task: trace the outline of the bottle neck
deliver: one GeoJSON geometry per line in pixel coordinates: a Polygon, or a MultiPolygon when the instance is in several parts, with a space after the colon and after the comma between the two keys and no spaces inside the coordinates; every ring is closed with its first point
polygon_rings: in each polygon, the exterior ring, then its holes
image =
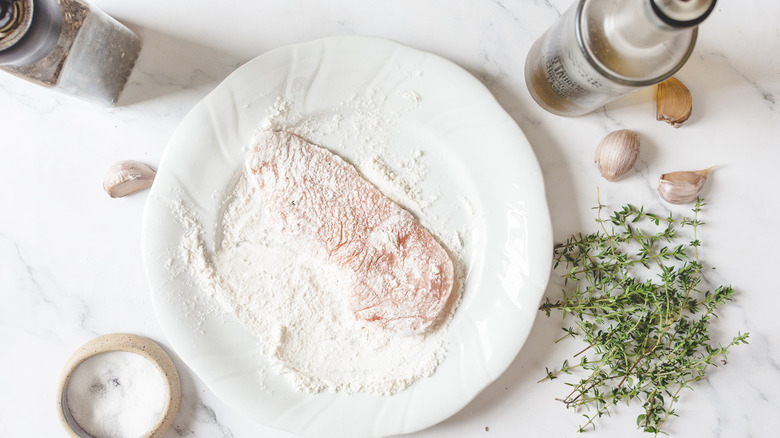
{"type": "Polygon", "coordinates": [[[647,49],[655,47],[666,42],[676,34],[682,31],[689,31],[707,17],[714,6],[716,0],[628,0],[619,3],[615,12],[605,17],[605,31],[609,38],[627,45],[636,49],[647,49]]]}
{"type": "Polygon", "coordinates": [[[652,9],[656,16],[670,26],[675,27],[690,27],[700,24],[711,13],[715,6],[717,0],[651,0],[650,4],[652,9]]]}
{"type": "MultiPolygon", "coordinates": [[[[653,4],[664,0],[580,0],[575,17],[575,35],[581,50],[590,64],[601,74],[614,82],[632,86],[642,86],[654,84],[667,78],[682,67],[692,51],[696,40],[697,26],[695,20],[684,21],[685,25],[671,25],[655,12],[653,4]]],[[[670,1],[684,2],[687,0],[665,0],[670,1]]]]}

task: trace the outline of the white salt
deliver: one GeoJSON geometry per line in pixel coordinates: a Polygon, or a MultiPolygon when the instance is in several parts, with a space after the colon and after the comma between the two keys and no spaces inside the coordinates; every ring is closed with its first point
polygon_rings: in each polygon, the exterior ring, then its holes
{"type": "Polygon", "coordinates": [[[138,354],[127,352],[106,352],[94,356],[81,363],[70,376],[66,391],[67,405],[74,420],[82,429],[94,438],[136,438],[149,431],[160,418],[166,397],[166,390],[162,376],[154,364],[138,354]]]}

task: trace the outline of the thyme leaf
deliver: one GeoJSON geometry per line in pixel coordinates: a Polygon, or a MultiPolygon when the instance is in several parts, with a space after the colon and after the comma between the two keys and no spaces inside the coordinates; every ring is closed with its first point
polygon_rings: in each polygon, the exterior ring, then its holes
{"type": "Polygon", "coordinates": [[[664,432],[662,427],[669,418],[676,415],[675,408],[681,391],[704,377],[708,367],[723,363],[732,346],[747,343],[748,333],[737,333],[726,346],[710,340],[709,326],[719,307],[733,298],[735,290],[730,286],[719,286],[711,290],[703,286],[699,250],[702,243],[697,233],[704,223],[699,216],[706,202],[699,197],[692,210],[692,217],[661,216],[627,204],[605,218],[605,205],[598,201],[596,221],[600,230],[590,234],[578,234],[554,246],[554,271],[560,273],[563,280],[562,296],[554,302],[547,297],[539,309],[549,317],[555,310],[572,322],[560,339],[580,338],[586,346],[556,370],[545,369],[546,375],[540,382],[566,376],[583,375],[578,381],[566,383],[572,390],[561,401],[569,408],[586,408],[585,421],[579,428],[580,433],[595,428],[597,419],[610,412],[610,408],[621,402],[642,404],[643,411],[635,420],[639,429],[657,435],[664,432]]]}

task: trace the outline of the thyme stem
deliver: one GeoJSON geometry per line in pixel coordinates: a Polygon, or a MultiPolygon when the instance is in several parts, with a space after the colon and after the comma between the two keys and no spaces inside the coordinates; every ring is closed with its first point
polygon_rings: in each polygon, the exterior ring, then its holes
{"type": "Polygon", "coordinates": [[[549,317],[553,311],[562,312],[564,317],[573,318],[573,325],[563,329],[567,333],[559,339],[581,337],[587,346],[572,356],[579,361],[570,365],[567,359],[560,368],[550,371],[540,381],[557,379],[560,375],[584,374],[579,380],[569,384],[573,390],[561,401],[569,408],[592,407],[579,431],[595,428],[597,419],[609,412],[610,407],[622,401],[640,403],[644,409],[637,419],[638,428],[657,435],[670,416],[675,415],[674,407],[683,388],[690,388],[690,384],[703,378],[708,367],[728,353],[731,347],[747,343],[748,333],[738,333],[726,346],[714,345],[710,342],[709,324],[717,308],[733,298],[734,292],[732,286],[720,286],[711,291],[704,287],[701,272],[699,228],[703,223],[698,216],[706,202],[698,198],[691,218],[664,217],[627,204],[607,217],[599,193],[597,197],[596,218],[600,231],[591,234],[574,236],[554,246],[554,267],[561,272],[563,297],[553,303],[548,297],[540,307],[549,317]],[[682,231],[689,226],[691,239],[686,242],[682,231]]]}

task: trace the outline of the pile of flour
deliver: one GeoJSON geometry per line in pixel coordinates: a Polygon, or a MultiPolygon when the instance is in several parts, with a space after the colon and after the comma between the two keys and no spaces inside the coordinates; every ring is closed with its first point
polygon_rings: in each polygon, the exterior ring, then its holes
{"type": "MultiPolygon", "coordinates": [[[[296,389],[306,392],[332,391],[392,394],[433,373],[446,355],[446,346],[443,340],[446,323],[430,333],[404,335],[367,325],[357,320],[347,306],[352,273],[327,263],[319,256],[297,252],[265,210],[253,186],[242,174],[226,202],[220,226],[221,238],[215,250],[210,250],[204,242],[200,223],[181,202],[172,208],[187,231],[176,258],[184,261],[203,289],[257,339],[272,370],[287,377],[296,389]]],[[[454,230],[433,229],[425,223],[425,208],[439,198],[437,194],[423,194],[418,186],[428,172],[420,150],[402,159],[389,157],[384,140],[390,121],[368,111],[377,106],[376,96],[370,94],[350,101],[352,110],[347,117],[334,116],[324,120],[306,119],[294,110],[293,100],[277,99],[258,129],[285,129],[317,143],[320,138],[338,131],[342,138],[352,138],[362,149],[357,167],[389,197],[414,213],[449,250],[459,275],[462,271],[458,256],[461,249],[461,235],[454,230]],[[400,163],[400,167],[392,168],[387,161],[400,163]]],[[[419,95],[407,93],[403,95],[411,107],[419,103],[419,95]]]]}
{"type": "Polygon", "coordinates": [[[258,200],[254,187],[241,176],[223,218],[221,246],[212,254],[205,247],[198,233],[189,233],[183,247],[203,289],[207,291],[245,327],[262,345],[264,355],[275,371],[288,377],[297,390],[312,392],[326,390],[391,394],[405,388],[419,378],[432,374],[443,357],[444,349],[440,333],[404,336],[360,323],[347,308],[347,295],[352,280],[349,272],[324,262],[317,256],[295,251],[258,200]]]}

